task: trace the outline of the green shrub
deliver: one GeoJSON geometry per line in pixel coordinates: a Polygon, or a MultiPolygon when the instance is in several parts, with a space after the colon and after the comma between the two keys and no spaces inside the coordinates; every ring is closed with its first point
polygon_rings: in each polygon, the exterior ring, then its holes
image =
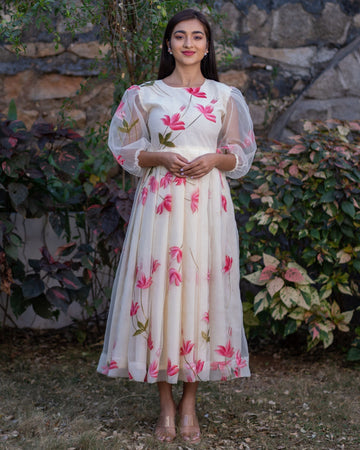
{"type": "Polygon", "coordinates": [[[321,341],[327,346],[332,342],[334,327],[347,332],[352,312],[342,313],[340,309],[346,309],[350,301],[352,309],[359,301],[360,269],[360,122],[342,122],[333,120],[327,122],[305,123],[303,136],[294,136],[294,145],[275,142],[269,148],[267,143],[260,143],[260,149],[250,173],[234,191],[242,253],[241,265],[242,273],[250,282],[267,286],[254,297],[254,312],[267,311],[268,315],[258,315],[259,320],[270,320],[273,331],[285,335],[295,332],[301,324],[305,324],[310,334],[308,344],[309,349],[321,341]],[[290,269],[299,270],[308,282],[299,283],[287,277],[290,269]],[[268,264],[269,256],[264,256],[264,262],[260,264],[262,255],[271,255],[277,263],[268,264]]]}

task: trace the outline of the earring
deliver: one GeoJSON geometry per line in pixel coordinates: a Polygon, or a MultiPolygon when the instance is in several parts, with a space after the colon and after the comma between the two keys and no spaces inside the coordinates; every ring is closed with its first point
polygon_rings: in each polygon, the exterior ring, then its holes
{"type": "Polygon", "coordinates": [[[172,55],[172,52],[170,46],[168,49],[169,54],[172,55]]]}

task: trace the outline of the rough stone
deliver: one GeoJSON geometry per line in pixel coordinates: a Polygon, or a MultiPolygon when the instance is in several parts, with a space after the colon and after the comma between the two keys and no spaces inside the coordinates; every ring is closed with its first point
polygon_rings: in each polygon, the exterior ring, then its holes
{"type": "Polygon", "coordinates": [[[87,119],[86,114],[83,110],[77,109],[72,109],[74,110],[70,110],[68,114],[69,118],[75,122],[75,128],[84,128],[86,125],[87,119]]]}
{"type": "Polygon", "coordinates": [[[333,58],[337,52],[337,49],[329,48],[319,48],[316,53],[312,61],[313,64],[322,64],[327,63],[333,59],[333,58]]]}
{"type": "Polygon", "coordinates": [[[319,19],[316,26],[317,36],[321,41],[326,41],[333,44],[345,44],[347,36],[351,23],[351,19],[347,15],[342,12],[340,6],[337,4],[327,2],[319,19]]]}
{"type": "Polygon", "coordinates": [[[233,86],[241,90],[242,90],[246,89],[247,83],[248,85],[249,78],[245,71],[235,70],[229,70],[229,71],[221,73],[219,77],[221,82],[222,82],[230,86],[233,86]]]}
{"type": "Polygon", "coordinates": [[[242,23],[242,32],[247,33],[257,32],[265,23],[267,19],[267,13],[263,10],[259,9],[256,5],[252,5],[249,9],[248,13],[244,19],[242,23]]]}
{"type": "Polygon", "coordinates": [[[298,66],[306,68],[311,66],[311,61],[315,53],[316,48],[312,46],[310,47],[288,48],[269,48],[263,47],[249,46],[249,52],[251,55],[278,62],[288,65],[298,66]]]}
{"type": "Polygon", "coordinates": [[[360,28],[360,14],[356,14],[353,19],[353,23],[355,27],[360,28]]]}
{"type": "Polygon", "coordinates": [[[23,121],[27,128],[28,129],[30,129],[34,122],[38,119],[39,115],[39,111],[35,110],[26,110],[22,108],[20,108],[18,112],[18,119],[22,121],[23,121]]]}
{"type": "Polygon", "coordinates": [[[335,98],[337,99],[323,100],[304,100],[300,102],[291,117],[287,126],[293,130],[300,132],[301,130],[303,120],[324,120],[334,118],[342,120],[356,120],[360,119],[360,103],[359,98],[335,98]]]}
{"type": "Polygon", "coordinates": [[[360,56],[359,52],[355,51],[342,60],[337,66],[325,71],[313,84],[306,92],[306,97],[309,98],[319,99],[338,98],[345,96],[356,96],[360,97],[360,56]]]}
{"type": "Polygon", "coordinates": [[[30,71],[24,71],[12,76],[6,77],[4,81],[4,99],[6,103],[9,103],[11,99],[14,99],[16,103],[18,99],[23,100],[26,96],[26,92],[29,86],[32,86],[36,79],[36,75],[34,71],[28,70],[30,71]]]}
{"type": "Polygon", "coordinates": [[[73,43],[68,47],[68,51],[74,53],[74,54],[83,58],[92,59],[99,58],[100,56],[104,57],[110,50],[110,45],[103,45],[96,41],[90,41],[92,42],[73,43]]]}
{"type": "MultiPolygon", "coordinates": [[[[53,56],[63,53],[65,49],[60,43],[56,49],[54,43],[34,42],[29,42],[25,44],[26,48],[20,52],[21,57],[22,56],[34,58],[39,58],[53,56]]],[[[5,45],[5,47],[9,52],[14,53],[15,52],[11,45],[5,45]]]]}
{"type": "Polygon", "coordinates": [[[263,128],[263,127],[265,120],[266,109],[265,105],[255,104],[253,103],[249,103],[249,109],[250,113],[254,126],[254,128],[259,129],[263,128]]]}
{"type": "Polygon", "coordinates": [[[79,89],[81,84],[85,79],[82,77],[78,77],[64,76],[56,74],[48,74],[50,75],[45,75],[38,79],[35,83],[30,89],[29,98],[35,101],[39,100],[60,99],[58,98],[74,97],[79,89]]]}
{"type": "Polygon", "coordinates": [[[308,42],[313,40],[315,36],[315,18],[305,11],[300,4],[286,4],[273,12],[273,25],[271,33],[271,41],[275,47],[297,47],[306,45],[308,42]]]}
{"type": "MultiPolygon", "coordinates": [[[[238,21],[240,17],[241,13],[240,12],[233,3],[232,1],[228,1],[223,4],[223,5],[220,12],[226,16],[222,19],[222,26],[223,28],[232,32],[237,32],[238,30],[238,21]]],[[[220,28],[216,28],[216,31],[215,36],[218,37],[218,33],[220,32],[220,28]]]]}

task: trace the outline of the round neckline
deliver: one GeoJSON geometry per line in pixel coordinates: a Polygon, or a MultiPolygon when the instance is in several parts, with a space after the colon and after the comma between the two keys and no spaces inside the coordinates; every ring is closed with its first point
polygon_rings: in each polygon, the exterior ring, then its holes
{"type": "Polygon", "coordinates": [[[171,86],[164,82],[162,79],[156,81],[160,81],[162,84],[171,89],[194,89],[203,88],[206,83],[207,83],[208,79],[205,78],[205,79],[201,85],[199,86],[194,87],[186,86],[171,86]]]}

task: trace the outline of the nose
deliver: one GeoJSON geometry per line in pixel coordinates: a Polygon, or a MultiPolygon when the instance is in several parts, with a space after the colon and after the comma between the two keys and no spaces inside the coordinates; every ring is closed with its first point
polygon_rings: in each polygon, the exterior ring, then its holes
{"type": "Polygon", "coordinates": [[[188,48],[192,46],[192,41],[191,36],[185,36],[184,42],[184,46],[188,48]]]}

